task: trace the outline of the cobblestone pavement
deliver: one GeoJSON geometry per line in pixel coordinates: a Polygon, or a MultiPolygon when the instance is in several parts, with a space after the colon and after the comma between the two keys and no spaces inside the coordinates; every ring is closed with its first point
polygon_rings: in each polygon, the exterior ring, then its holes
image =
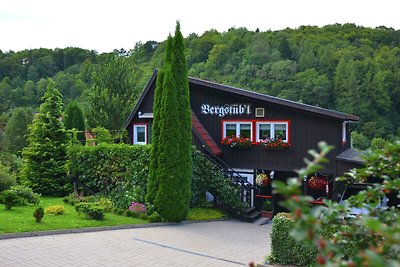
{"type": "Polygon", "coordinates": [[[257,223],[247,223],[236,220],[178,224],[152,227],[80,233],[75,233],[18,238],[0,240],[0,267],[64,266],[212,266],[245,266],[251,261],[262,263],[265,255],[269,254],[271,224],[261,225],[257,223]]]}

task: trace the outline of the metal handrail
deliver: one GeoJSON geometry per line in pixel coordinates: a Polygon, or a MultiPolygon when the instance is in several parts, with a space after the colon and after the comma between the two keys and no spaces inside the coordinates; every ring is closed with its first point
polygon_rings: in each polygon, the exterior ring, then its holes
{"type": "Polygon", "coordinates": [[[252,190],[253,190],[257,189],[252,184],[247,181],[247,179],[242,176],[236,171],[228,165],[228,164],[218,157],[217,157],[205,149],[202,149],[203,154],[210,160],[220,168],[225,177],[229,178],[233,184],[240,187],[241,189],[241,198],[244,199],[248,206],[251,206],[251,200],[252,190]]]}

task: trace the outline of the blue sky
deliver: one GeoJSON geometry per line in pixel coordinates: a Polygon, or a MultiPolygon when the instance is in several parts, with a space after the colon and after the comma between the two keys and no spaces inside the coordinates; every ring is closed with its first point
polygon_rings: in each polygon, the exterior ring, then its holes
{"type": "Polygon", "coordinates": [[[221,32],[226,31],[232,27],[245,27],[250,30],[258,28],[263,31],[270,30],[278,30],[286,28],[296,28],[302,25],[312,25],[321,26],[337,23],[353,23],[357,25],[369,27],[385,26],[400,30],[400,18],[398,14],[400,5],[400,1],[396,0],[289,0],[277,0],[273,1],[263,0],[199,0],[195,1],[189,0],[139,0],[113,0],[3,0],[0,6],[0,49],[4,52],[11,50],[15,51],[38,48],[63,48],[71,46],[96,50],[101,53],[123,48],[127,50],[132,49],[137,41],[145,42],[150,40],[161,41],[165,40],[168,34],[174,30],[176,20],[180,20],[183,36],[193,32],[200,35],[206,30],[215,29],[221,32]]]}

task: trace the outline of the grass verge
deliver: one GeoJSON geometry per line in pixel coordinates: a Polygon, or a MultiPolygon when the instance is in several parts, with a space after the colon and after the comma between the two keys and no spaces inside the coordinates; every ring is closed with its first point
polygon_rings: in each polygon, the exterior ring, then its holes
{"type": "Polygon", "coordinates": [[[51,230],[72,229],[92,227],[100,227],[121,225],[140,224],[148,223],[148,221],[137,218],[135,218],[118,215],[111,213],[105,213],[105,220],[99,221],[86,219],[83,215],[78,215],[73,206],[64,203],[63,198],[47,197],[41,197],[41,202],[37,205],[33,205],[22,207],[14,207],[10,210],[6,210],[2,204],[0,207],[0,234],[5,233],[29,232],[51,230]],[[65,208],[65,213],[62,215],[45,215],[40,223],[36,223],[33,214],[35,209],[39,207],[45,208],[54,205],[63,205],[65,208]]]}

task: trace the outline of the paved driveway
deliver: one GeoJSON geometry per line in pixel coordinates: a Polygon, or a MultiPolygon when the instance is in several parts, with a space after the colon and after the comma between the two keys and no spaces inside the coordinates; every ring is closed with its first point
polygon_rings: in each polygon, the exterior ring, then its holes
{"type": "Polygon", "coordinates": [[[0,266],[4,267],[19,266],[48,266],[244,266],[251,261],[261,263],[265,255],[269,254],[271,224],[263,225],[256,223],[246,223],[235,220],[194,223],[186,223],[153,227],[80,233],[75,233],[8,239],[0,240],[0,266]]]}

